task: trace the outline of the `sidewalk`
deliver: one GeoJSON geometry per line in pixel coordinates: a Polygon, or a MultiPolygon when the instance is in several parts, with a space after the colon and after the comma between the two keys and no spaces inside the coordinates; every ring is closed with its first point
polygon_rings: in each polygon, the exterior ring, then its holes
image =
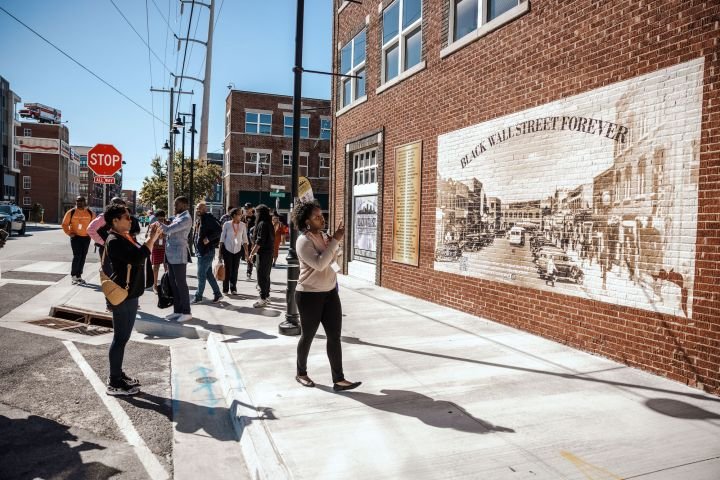
{"type": "MultiPolygon", "coordinates": [[[[208,348],[225,350],[227,374],[236,384],[228,394],[235,395],[240,434],[250,438],[248,465],[259,477],[304,479],[453,478],[493,479],[518,478],[553,479],[720,479],[720,399],[671,381],[498,324],[346,277],[339,278],[344,311],[344,366],[348,380],[364,382],[356,391],[334,394],[321,329],[310,353],[309,373],[318,385],[315,389],[302,387],[294,381],[296,337],[275,337],[285,299],[285,269],[274,269],[272,300],[277,309],[256,310],[232,307],[242,315],[231,315],[219,308],[209,317],[200,308],[193,311],[210,324],[222,323],[225,335],[212,333],[208,348]]],[[[249,304],[256,293],[253,282],[241,281],[239,292],[249,304]]]]}

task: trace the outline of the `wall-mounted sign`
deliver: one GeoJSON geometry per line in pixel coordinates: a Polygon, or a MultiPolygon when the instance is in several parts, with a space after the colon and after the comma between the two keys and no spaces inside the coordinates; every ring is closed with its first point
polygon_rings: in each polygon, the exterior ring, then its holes
{"type": "Polygon", "coordinates": [[[377,195],[368,196],[355,197],[354,213],[353,258],[375,264],[377,253],[377,195]]]}
{"type": "Polygon", "coordinates": [[[415,266],[419,266],[420,225],[421,190],[422,155],[422,142],[419,141],[395,148],[394,214],[392,261],[415,266]]]}

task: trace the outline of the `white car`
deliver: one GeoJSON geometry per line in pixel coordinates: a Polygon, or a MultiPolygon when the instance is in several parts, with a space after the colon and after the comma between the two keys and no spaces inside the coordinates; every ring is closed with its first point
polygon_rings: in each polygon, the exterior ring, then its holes
{"type": "Polygon", "coordinates": [[[525,229],[518,227],[512,227],[509,233],[509,244],[514,245],[524,246],[525,242],[525,229]]]}

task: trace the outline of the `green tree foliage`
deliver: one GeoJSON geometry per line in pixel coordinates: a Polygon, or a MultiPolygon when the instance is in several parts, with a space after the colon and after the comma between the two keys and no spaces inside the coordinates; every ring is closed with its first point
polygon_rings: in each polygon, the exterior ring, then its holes
{"type": "MultiPolygon", "coordinates": [[[[167,179],[167,161],[155,156],[151,161],[151,175],[145,178],[138,197],[143,205],[153,205],[157,208],[166,209],[168,204],[167,179]]],[[[215,185],[221,178],[222,170],[220,166],[196,160],[194,166],[194,190],[193,194],[195,203],[213,194],[215,185]]],[[[190,164],[189,159],[185,159],[184,178],[185,192],[181,190],[182,179],[181,174],[182,154],[178,152],[174,158],[174,188],[175,196],[185,195],[189,197],[190,189],[190,164]]]]}

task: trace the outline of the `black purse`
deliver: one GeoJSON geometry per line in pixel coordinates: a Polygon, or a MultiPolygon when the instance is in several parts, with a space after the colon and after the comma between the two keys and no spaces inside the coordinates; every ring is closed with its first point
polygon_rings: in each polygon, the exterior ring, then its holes
{"type": "Polygon", "coordinates": [[[170,284],[169,274],[165,272],[161,279],[160,284],[157,290],[158,300],[157,306],[161,309],[168,308],[174,304],[174,300],[171,289],[170,284]]]}

